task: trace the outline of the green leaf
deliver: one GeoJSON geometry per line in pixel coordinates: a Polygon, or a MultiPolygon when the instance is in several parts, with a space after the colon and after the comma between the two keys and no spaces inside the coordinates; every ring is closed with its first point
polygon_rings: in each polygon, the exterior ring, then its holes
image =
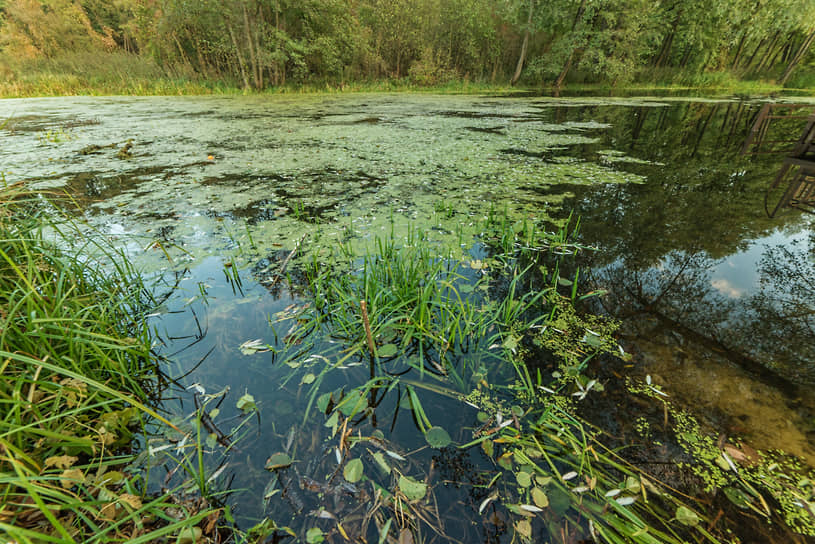
{"type": "Polygon", "coordinates": [[[332,428],[333,431],[336,432],[336,428],[338,424],[339,413],[335,411],[336,412],[333,412],[324,425],[325,427],[332,428]]]}
{"type": "Polygon", "coordinates": [[[531,497],[535,505],[541,508],[545,508],[549,506],[549,501],[548,497],[544,491],[538,487],[534,487],[531,492],[531,497]]]}
{"type": "Polygon", "coordinates": [[[307,373],[307,374],[303,376],[301,380],[301,384],[303,384],[307,385],[311,384],[315,381],[316,377],[313,373],[307,373]]]}
{"type": "Polygon", "coordinates": [[[282,453],[276,453],[269,457],[266,463],[265,468],[268,470],[276,470],[280,468],[284,468],[289,466],[292,464],[292,460],[288,454],[280,452],[282,453]]]}
{"type": "Polygon", "coordinates": [[[378,544],[384,544],[387,542],[387,538],[391,524],[393,518],[389,518],[380,531],[379,537],[378,544]]]}
{"type": "Polygon", "coordinates": [[[427,494],[427,486],[425,483],[417,481],[405,475],[399,477],[398,485],[400,490],[408,500],[412,501],[421,500],[427,494]]]}
{"type": "Polygon", "coordinates": [[[390,357],[395,356],[398,352],[398,348],[396,344],[389,343],[391,344],[386,344],[382,346],[377,349],[377,354],[381,357],[390,357]]]}
{"type": "Polygon", "coordinates": [[[332,397],[331,393],[324,393],[317,398],[316,404],[319,410],[324,414],[326,413],[332,397]]]}
{"type": "Polygon", "coordinates": [[[391,468],[386,461],[382,452],[375,452],[372,456],[376,464],[377,468],[385,474],[391,474],[391,468]]]}
{"type": "Polygon", "coordinates": [[[246,413],[256,410],[257,408],[254,397],[250,394],[247,393],[240,397],[236,404],[237,408],[241,410],[246,413]]]}
{"type": "Polygon", "coordinates": [[[733,504],[742,509],[748,509],[751,503],[752,503],[752,499],[745,493],[739,489],[734,487],[724,487],[723,491],[727,497],[733,504]]]}
{"type": "Polygon", "coordinates": [[[523,472],[519,472],[515,474],[517,482],[520,486],[526,488],[531,486],[531,478],[529,473],[523,472]]]}
{"type": "Polygon", "coordinates": [[[697,525],[702,519],[694,512],[685,506],[681,506],[677,508],[675,519],[684,525],[693,527],[697,525]]]}
{"type": "Polygon", "coordinates": [[[439,449],[445,447],[451,443],[452,441],[446,430],[438,426],[433,426],[426,431],[425,436],[428,443],[431,447],[439,449]]]}
{"type": "Polygon", "coordinates": [[[502,347],[511,351],[517,349],[520,339],[520,338],[513,335],[509,335],[503,342],[502,347]]]}
{"type": "Polygon", "coordinates": [[[324,541],[323,531],[319,528],[315,527],[310,529],[306,533],[306,542],[309,544],[318,544],[324,541]]]}
{"type": "Polygon", "coordinates": [[[364,469],[363,463],[360,458],[356,458],[349,461],[346,465],[343,470],[343,475],[346,480],[350,483],[355,483],[359,481],[362,477],[364,469]]]}

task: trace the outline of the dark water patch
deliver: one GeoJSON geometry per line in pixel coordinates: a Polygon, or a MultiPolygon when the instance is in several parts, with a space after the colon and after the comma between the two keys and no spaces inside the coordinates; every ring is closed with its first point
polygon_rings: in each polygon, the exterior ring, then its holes
{"type": "Polygon", "coordinates": [[[502,126],[490,127],[486,127],[468,126],[464,129],[473,132],[483,133],[497,135],[506,136],[506,127],[502,126]]]}

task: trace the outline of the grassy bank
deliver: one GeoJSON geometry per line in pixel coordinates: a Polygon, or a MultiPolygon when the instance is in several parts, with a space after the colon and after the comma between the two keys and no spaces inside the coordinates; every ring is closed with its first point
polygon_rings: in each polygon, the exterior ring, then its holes
{"type": "Polygon", "coordinates": [[[156,363],[150,352],[151,338],[143,316],[155,303],[139,275],[122,256],[101,242],[92,239],[70,247],[69,241],[83,239],[70,223],[60,222],[56,210],[16,186],[0,188],[0,429],[0,533],[17,542],[146,542],[201,531],[195,526],[214,511],[197,503],[179,503],[172,495],[150,496],[145,476],[129,474],[134,436],[147,419],[171,425],[151,407],[159,392],[156,363]]]}
{"type": "MultiPolygon", "coordinates": [[[[245,90],[239,81],[209,78],[183,67],[160,67],[149,59],[121,52],[90,55],[77,53],[50,59],[42,59],[24,62],[0,62],[0,98],[15,98],[45,96],[114,95],[148,96],[159,95],[258,94],[364,92],[490,93],[522,92],[552,94],[556,91],[545,85],[521,85],[512,88],[506,81],[474,81],[463,79],[436,80],[419,82],[407,77],[396,79],[388,78],[353,81],[311,81],[290,83],[261,90],[245,90]]],[[[815,84],[809,71],[802,71],[784,87],[772,81],[744,79],[732,72],[714,72],[691,75],[664,71],[654,71],[650,77],[620,86],[571,83],[561,90],[565,94],[629,95],[642,94],[772,95],[782,91],[807,95],[815,93],[815,84]]]]}

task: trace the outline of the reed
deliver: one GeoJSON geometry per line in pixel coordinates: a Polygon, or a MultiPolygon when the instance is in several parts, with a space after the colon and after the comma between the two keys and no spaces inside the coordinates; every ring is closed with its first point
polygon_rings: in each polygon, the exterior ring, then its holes
{"type": "Polygon", "coordinates": [[[152,407],[161,386],[156,359],[150,354],[151,336],[143,316],[156,303],[144,281],[123,255],[103,242],[103,238],[82,236],[76,225],[61,219],[55,208],[17,185],[0,188],[0,417],[0,531],[16,542],[145,542],[190,531],[214,510],[180,503],[172,495],[148,496],[144,478],[126,475],[128,465],[133,461],[133,437],[147,419],[174,426],[152,407]],[[166,513],[171,508],[185,512],[181,519],[166,513]]]}

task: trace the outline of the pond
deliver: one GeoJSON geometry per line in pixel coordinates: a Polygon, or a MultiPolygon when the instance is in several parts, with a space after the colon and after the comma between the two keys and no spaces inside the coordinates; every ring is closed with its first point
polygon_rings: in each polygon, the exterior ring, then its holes
{"type": "MultiPolygon", "coordinates": [[[[815,234],[812,217],[794,211],[768,218],[764,198],[784,156],[738,154],[763,100],[652,98],[563,98],[379,95],[344,96],[83,98],[2,100],[0,170],[6,182],[24,181],[36,189],[70,195],[69,207],[83,216],[90,227],[124,248],[138,266],[160,280],[169,297],[152,317],[158,352],[168,360],[167,374],[178,381],[162,404],[180,420],[204,405],[216,426],[239,427],[234,447],[217,458],[212,486],[237,490],[226,498],[244,528],[269,516],[284,524],[311,510],[324,528],[341,520],[364,536],[368,522],[383,530],[384,518],[358,508],[380,499],[369,490],[326,483],[326,476],[350,466],[339,421],[321,417],[350,390],[374,378],[361,354],[324,377],[314,357],[343,358],[331,339],[306,340],[299,354],[286,342],[310,312],[305,285],[321,272],[319,262],[309,277],[307,256],[312,249],[356,251],[355,264],[382,239],[403,242],[417,236],[441,255],[467,263],[451,281],[455,288],[488,275],[492,254],[481,236],[492,216],[557,228],[580,219],[579,244],[597,247],[562,265],[584,292],[603,289],[609,294],[588,300],[586,309],[620,319],[620,348],[631,355],[624,371],[658,387],[722,437],[737,436],[755,450],[785,450],[811,465],[815,457],[815,400],[809,392],[815,381],[815,234]],[[272,453],[284,469],[295,457],[294,470],[268,470],[272,453]],[[241,418],[242,408],[259,407],[251,418],[241,418]]],[[[366,476],[377,468],[438,482],[433,508],[411,514],[435,519],[457,541],[510,541],[502,519],[479,522],[488,497],[490,460],[480,453],[428,445],[423,427],[444,427],[455,445],[472,441],[483,406],[440,394],[438,380],[413,370],[362,420],[350,423],[357,411],[345,411],[355,454],[365,449],[366,476]]],[[[631,424],[627,406],[597,419],[623,433],[631,424]]],[[[467,359],[476,348],[455,353],[476,369],[468,384],[476,384],[483,361],[467,359]]],[[[613,398],[611,373],[606,375],[604,391],[590,391],[587,398],[613,398]]],[[[161,452],[167,438],[152,437],[147,449],[161,452]]],[[[372,405],[378,390],[365,390],[361,402],[372,405]]],[[[211,450],[229,439],[212,431],[211,450]]],[[[144,460],[159,465],[159,454],[144,460]]]]}

